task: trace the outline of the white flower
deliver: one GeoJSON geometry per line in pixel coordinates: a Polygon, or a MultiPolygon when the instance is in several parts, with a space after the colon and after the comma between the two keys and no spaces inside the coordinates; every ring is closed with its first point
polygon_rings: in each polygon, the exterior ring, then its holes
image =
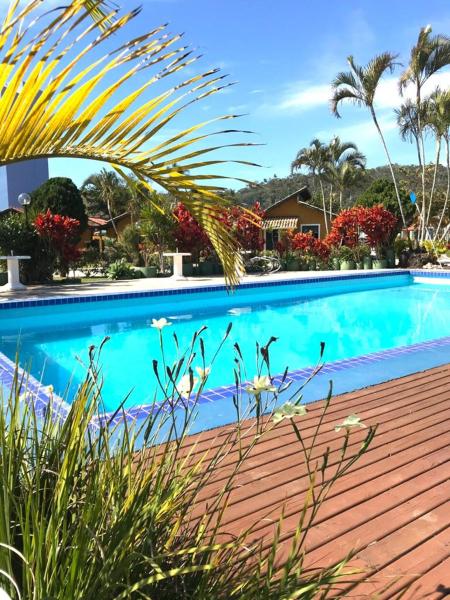
{"type": "Polygon", "coordinates": [[[254,395],[258,395],[264,392],[275,392],[276,388],[272,384],[269,376],[266,375],[262,376],[255,375],[253,380],[253,384],[247,387],[246,391],[254,395]]]}
{"type": "Polygon", "coordinates": [[[184,374],[181,378],[176,387],[177,391],[183,398],[188,399],[198,382],[198,379],[194,377],[191,383],[191,378],[189,374],[184,374]]]}
{"type": "Polygon", "coordinates": [[[196,371],[202,381],[206,380],[209,375],[211,371],[211,368],[209,367],[205,367],[204,369],[201,367],[197,366],[196,369],[196,371]]]}
{"type": "Polygon", "coordinates": [[[291,419],[295,416],[303,416],[307,414],[307,410],[305,406],[300,404],[294,404],[290,402],[287,402],[274,411],[272,419],[274,423],[278,423],[286,418],[291,419]]]}
{"type": "Polygon", "coordinates": [[[155,328],[161,331],[164,327],[172,325],[172,323],[166,320],[168,319],[164,318],[165,317],[158,319],[152,319],[152,322],[151,327],[155,328]]]}
{"type": "Polygon", "coordinates": [[[356,414],[351,414],[339,425],[335,426],[335,431],[338,432],[342,429],[346,429],[348,431],[352,428],[356,427],[365,428],[366,428],[366,426],[356,414]]]}

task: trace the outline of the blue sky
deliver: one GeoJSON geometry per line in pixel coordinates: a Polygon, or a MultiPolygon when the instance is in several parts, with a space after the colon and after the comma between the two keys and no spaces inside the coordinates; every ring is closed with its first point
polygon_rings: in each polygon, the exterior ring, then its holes
{"type": "MultiPolygon", "coordinates": [[[[185,32],[185,39],[205,55],[197,67],[219,66],[239,84],[199,105],[178,126],[185,125],[227,112],[246,113],[239,125],[256,133],[254,140],[265,145],[238,153],[242,157],[262,164],[263,168],[229,167],[226,174],[254,180],[287,175],[290,163],[299,148],[306,145],[316,136],[327,142],[334,134],[357,143],[366,156],[370,167],[385,163],[383,152],[367,112],[350,105],[343,109],[340,121],[331,115],[328,107],[329,83],[338,71],[346,68],[346,55],[353,54],[357,62],[364,63],[375,54],[386,50],[399,53],[401,62],[407,63],[409,50],[416,38],[420,27],[430,23],[435,32],[450,34],[450,7],[447,0],[429,0],[425,2],[397,0],[358,0],[309,2],[296,0],[143,0],[144,10],[129,30],[131,34],[167,21],[171,32],[185,32]]],[[[406,164],[414,161],[414,147],[400,141],[394,122],[393,109],[400,102],[396,86],[396,77],[384,81],[377,99],[380,119],[395,161],[406,164]]],[[[60,159],[50,161],[50,176],[71,176],[77,184],[101,166],[97,163],[82,162],[60,159]]],[[[450,88],[450,71],[441,74],[434,82],[450,88]]],[[[126,0],[127,8],[138,3],[126,0]]],[[[230,150],[221,156],[232,156],[230,150]]]]}

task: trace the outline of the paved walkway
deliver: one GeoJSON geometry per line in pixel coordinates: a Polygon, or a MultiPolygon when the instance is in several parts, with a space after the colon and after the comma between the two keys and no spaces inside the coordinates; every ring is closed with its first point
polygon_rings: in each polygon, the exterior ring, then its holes
{"type": "MultiPolygon", "coordinates": [[[[0,290],[0,302],[10,300],[55,297],[86,295],[99,295],[111,293],[156,290],[188,288],[212,285],[225,284],[225,279],[219,275],[211,277],[190,277],[183,281],[175,281],[170,278],[146,278],[134,280],[108,281],[103,280],[98,282],[80,284],[50,285],[32,285],[23,290],[14,292],[0,290]]],[[[275,274],[262,276],[254,275],[245,276],[242,280],[243,282],[262,281],[271,281],[291,279],[299,279],[313,277],[325,277],[361,273],[388,272],[393,270],[385,269],[384,270],[360,271],[321,271],[311,272],[307,271],[291,272],[280,272],[275,274]]],[[[402,270],[394,269],[399,275],[402,270]]]]}
{"type": "MultiPolygon", "coordinates": [[[[357,413],[368,426],[378,424],[378,431],[367,453],[337,484],[321,508],[317,522],[308,539],[307,566],[321,566],[340,559],[354,548],[359,552],[350,565],[363,569],[365,574],[355,575],[341,588],[345,597],[386,599],[397,598],[410,585],[402,598],[435,600],[450,596],[450,364],[334,398],[317,439],[319,456],[330,446],[330,464],[338,457],[342,436],[334,431],[334,426],[351,413],[357,413]],[[378,595],[372,594],[387,586],[391,587],[378,595]]],[[[273,524],[280,514],[281,506],[285,505],[285,515],[281,538],[284,552],[289,551],[289,543],[298,520],[306,489],[305,467],[290,422],[284,422],[253,450],[240,474],[226,511],[223,531],[234,535],[253,524],[255,528],[254,536],[270,544],[274,529],[273,524]]],[[[299,419],[298,424],[306,440],[311,441],[312,432],[321,411],[321,402],[309,406],[307,416],[299,419]]],[[[224,427],[192,437],[195,442],[202,440],[199,447],[210,447],[222,443],[228,429],[224,427]]],[[[365,429],[352,432],[351,448],[358,448],[365,434],[365,429]]],[[[220,466],[219,475],[233,466],[233,457],[228,457],[227,464],[220,466]]]]}

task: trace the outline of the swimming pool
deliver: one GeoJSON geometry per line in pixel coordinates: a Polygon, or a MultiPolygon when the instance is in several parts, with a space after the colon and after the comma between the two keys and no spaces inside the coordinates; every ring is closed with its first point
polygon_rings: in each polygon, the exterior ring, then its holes
{"type": "MultiPolygon", "coordinates": [[[[279,374],[288,368],[290,372],[307,374],[309,368],[317,362],[321,342],[325,342],[324,360],[329,364],[335,380],[342,369],[332,367],[341,364],[356,368],[361,356],[386,355],[400,348],[411,348],[450,337],[450,286],[415,282],[414,275],[406,272],[398,274],[328,278],[302,281],[273,282],[263,285],[243,285],[230,295],[222,286],[184,291],[130,294],[125,297],[59,300],[11,304],[7,310],[0,310],[0,351],[13,360],[19,348],[21,366],[27,365],[37,380],[53,385],[56,393],[63,395],[70,402],[85,373],[89,346],[100,344],[106,335],[110,338],[103,350],[101,361],[104,380],[103,396],[106,410],[112,412],[128,393],[127,408],[149,404],[155,399],[156,383],[151,359],[161,360],[158,331],[151,327],[152,319],[165,318],[173,324],[162,331],[166,341],[166,359],[169,363],[177,356],[172,334],[176,333],[180,349],[188,346],[194,332],[204,325],[208,327],[202,334],[206,349],[207,365],[229,323],[234,326],[208,381],[208,388],[214,388],[220,401],[225,395],[219,393],[233,383],[234,344],[238,343],[247,366],[255,364],[255,343],[265,344],[272,335],[278,338],[271,356],[272,373],[279,374]]],[[[375,382],[365,367],[362,374],[352,373],[356,390],[359,376],[367,386],[375,382]]],[[[390,368],[383,367],[385,380],[400,374],[391,355],[390,368]]],[[[444,348],[434,353],[444,356],[444,348]]]]}

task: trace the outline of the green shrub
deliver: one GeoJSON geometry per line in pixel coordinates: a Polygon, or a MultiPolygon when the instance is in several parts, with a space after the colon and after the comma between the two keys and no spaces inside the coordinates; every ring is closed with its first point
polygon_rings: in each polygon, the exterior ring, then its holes
{"type": "Polygon", "coordinates": [[[47,251],[44,245],[31,224],[27,224],[22,214],[10,214],[0,218],[0,253],[6,255],[14,254],[19,255],[31,256],[31,260],[21,261],[20,266],[22,279],[27,283],[32,282],[45,282],[51,280],[53,271],[55,267],[55,260],[47,251]]]}
{"type": "MultiPolygon", "coordinates": [[[[55,401],[43,414],[37,414],[29,397],[23,392],[19,375],[0,413],[0,579],[8,594],[34,600],[118,600],[145,598],[164,600],[269,600],[327,598],[332,583],[346,574],[347,556],[326,568],[304,568],[306,542],[321,505],[338,479],[364,454],[375,433],[370,427],[362,444],[348,444],[352,427],[362,426],[354,414],[342,424],[342,446],[320,458],[314,451],[314,442],[327,421],[323,419],[330,403],[331,391],[312,437],[312,445],[302,438],[302,417],[308,409],[301,403],[302,387],[292,391],[286,378],[276,387],[270,379],[269,353],[274,337],[263,347],[257,346],[256,377],[248,387],[241,386],[244,369],[238,349],[233,368],[237,387],[231,403],[236,412],[236,427],[229,428],[219,444],[192,450],[187,436],[197,413],[199,397],[207,383],[208,373],[201,330],[195,334],[191,347],[181,350],[180,359],[170,366],[164,356],[163,320],[158,323],[162,358],[152,363],[165,399],[142,423],[95,420],[102,405],[99,351],[91,348],[88,372],[65,419],[60,418],[55,401]],[[220,535],[230,490],[237,485],[236,479],[249,456],[270,432],[286,422],[290,423],[308,474],[297,528],[288,553],[280,538],[283,517],[274,526],[274,543],[268,547],[252,540],[252,528],[231,539],[220,535]],[[216,470],[231,455],[234,466],[224,480],[215,478],[216,470]],[[215,494],[205,507],[206,488],[214,484],[215,494]],[[290,395],[290,401],[277,408],[280,392],[290,395]],[[279,552],[285,557],[279,565],[279,552]]],[[[216,362],[216,351],[210,368],[224,368],[216,362]]]]}
{"type": "Polygon", "coordinates": [[[108,278],[115,280],[124,279],[131,279],[138,278],[140,274],[126,261],[126,259],[122,258],[110,264],[107,273],[108,278]]]}
{"type": "Polygon", "coordinates": [[[60,177],[54,177],[45,182],[31,194],[31,202],[30,209],[32,214],[45,213],[49,208],[52,213],[70,217],[76,219],[80,222],[80,231],[85,230],[87,223],[87,217],[82,197],[80,192],[75,184],[70,178],[60,177]]]}

